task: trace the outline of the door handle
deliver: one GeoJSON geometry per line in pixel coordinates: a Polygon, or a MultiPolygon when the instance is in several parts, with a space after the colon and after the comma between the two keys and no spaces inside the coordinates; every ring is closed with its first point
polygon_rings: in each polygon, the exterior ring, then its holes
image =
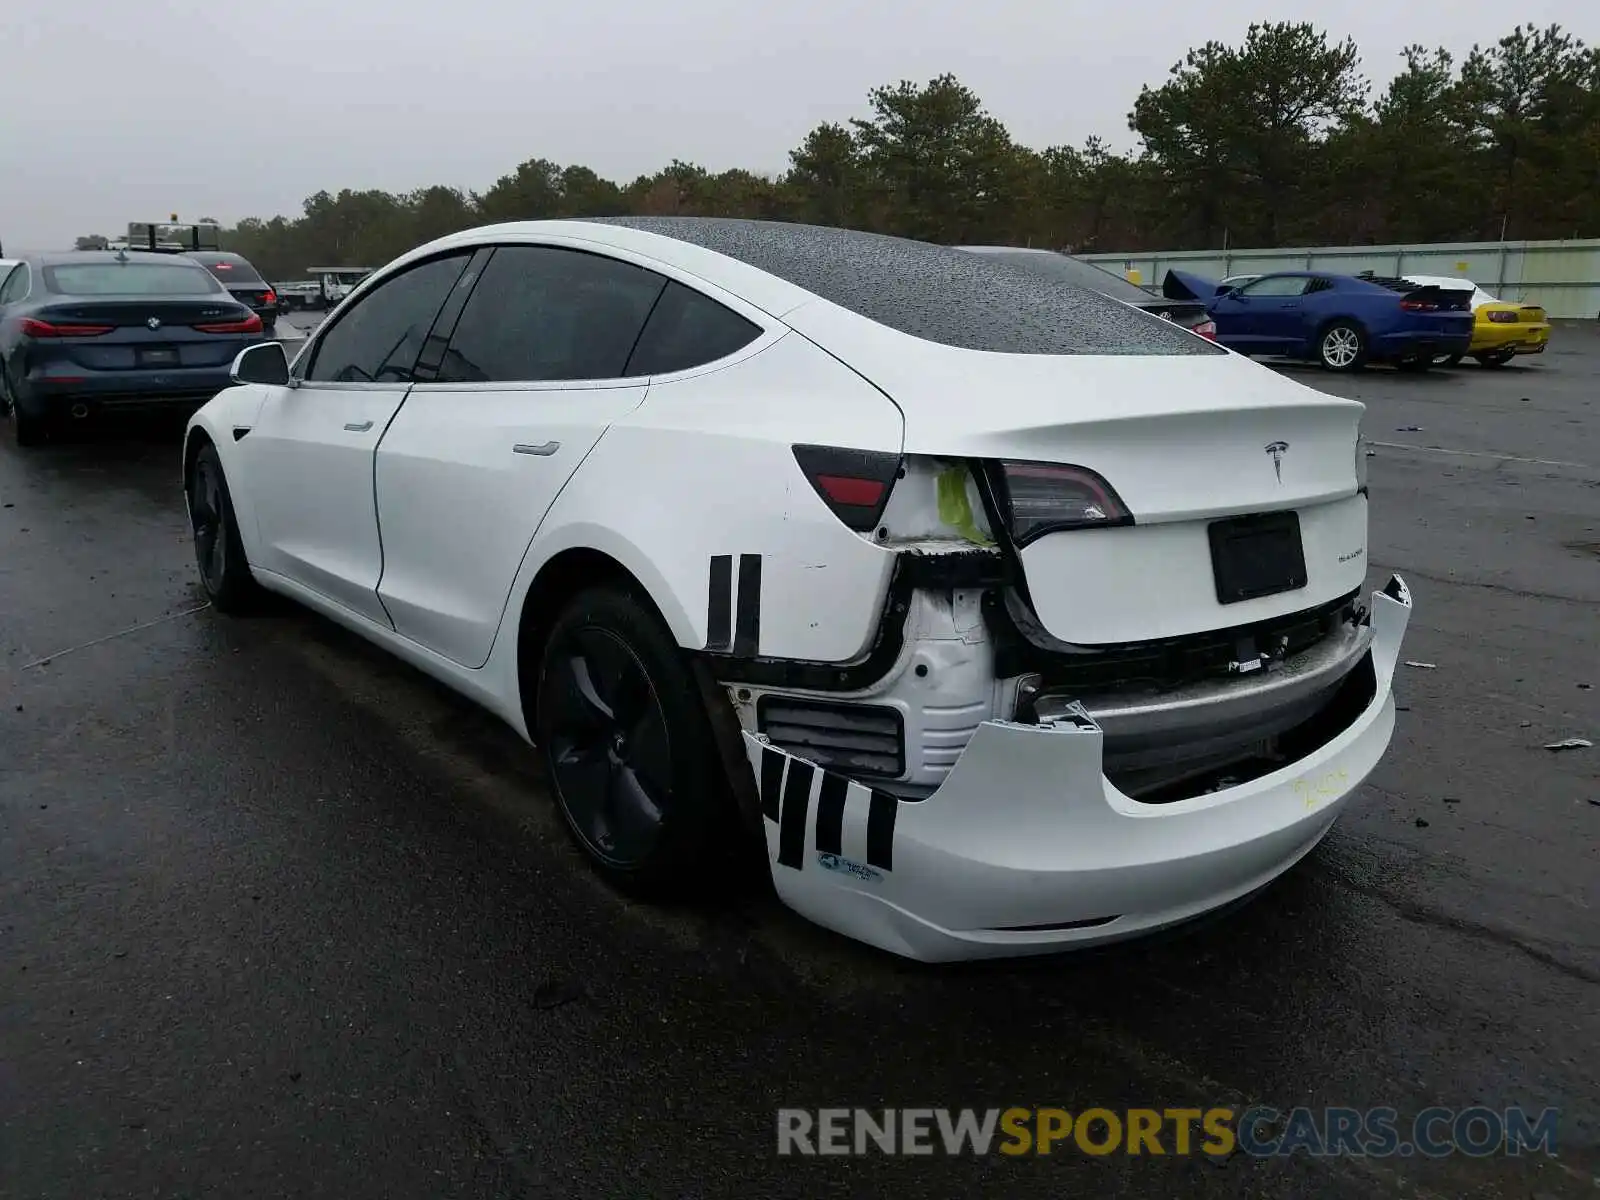
{"type": "Polygon", "coordinates": [[[557,441],[550,441],[540,444],[515,444],[513,448],[514,453],[539,456],[550,456],[556,453],[560,448],[561,443],[557,441]]]}
{"type": "Polygon", "coordinates": [[[351,432],[364,432],[370,430],[374,423],[371,419],[367,421],[358,423],[349,423],[345,424],[344,429],[351,432]]]}

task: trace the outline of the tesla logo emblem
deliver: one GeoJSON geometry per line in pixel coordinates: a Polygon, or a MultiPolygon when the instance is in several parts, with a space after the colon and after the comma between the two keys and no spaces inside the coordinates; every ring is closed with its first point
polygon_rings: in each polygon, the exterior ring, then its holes
{"type": "Polygon", "coordinates": [[[1289,448],[1288,442],[1276,441],[1264,446],[1264,451],[1272,457],[1275,474],[1280,484],[1282,480],[1281,467],[1282,458],[1289,448]]]}
{"type": "Polygon", "coordinates": [[[158,329],[161,325],[161,320],[157,317],[153,316],[147,319],[146,324],[151,331],[158,329]]]}

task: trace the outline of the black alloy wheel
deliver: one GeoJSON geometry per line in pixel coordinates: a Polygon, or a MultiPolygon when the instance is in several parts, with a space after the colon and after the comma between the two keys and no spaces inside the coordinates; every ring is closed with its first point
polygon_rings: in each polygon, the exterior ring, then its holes
{"type": "Polygon", "coordinates": [[[221,461],[214,447],[208,444],[199,451],[191,468],[188,489],[189,510],[197,565],[205,591],[216,608],[227,614],[248,611],[260,597],[260,590],[251,573],[243,548],[221,461]]]}
{"type": "Polygon", "coordinates": [[[602,588],[580,594],[562,611],[544,644],[537,687],[535,739],[543,751],[557,802],[576,841],[605,874],[622,887],[658,895],[683,894],[704,883],[706,866],[734,825],[728,786],[717,759],[704,706],[680,651],[658,618],[624,589],[602,588]]]}

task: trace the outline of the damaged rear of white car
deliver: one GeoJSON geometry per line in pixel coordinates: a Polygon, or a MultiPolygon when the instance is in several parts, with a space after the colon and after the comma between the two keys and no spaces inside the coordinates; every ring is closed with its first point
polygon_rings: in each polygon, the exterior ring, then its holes
{"type": "Polygon", "coordinates": [[[1015,336],[971,330],[945,344],[866,318],[871,312],[817,300],[784,314],[785,323],[876,386],[904,415],[902,447],[877,453],[799,446],[794,455],[820,499],[855,532],[863,553],[895,556],[887,594],[830,591],[823,578],[851,579],[849,563],[818,564],[813,622],[869,605],[880,614],[869,653],[836,672],[799,673],[771,663],[717,671],[736,706],[761,803],[773,883],[785,903],[819,923],[898,954],[933,961],[1046,952],[1128,937],[1183,921],[1248,895],[1293,865],[1320,841],[1387,747],[1395,720],[1390,686],[1412,600],[1398,577],[1366,599],[1368,501],[1359,425],[1364,406],[1307,388],[1168,326],[1146,354],[1000,352],[1015,336]]]}
{"type": "Polygon", "coordinates": [[[342,305],[291,367],[268,347],[235,364],[239,383],[196,414],[183,460],[202,582],[220,608],[241,609],[252,585],[294,596],[489,707],[542,749],[557,806],[598,871],[647,893],[722,877],[721,835],[744,830],[788,906],[848,936],[924,961],[1034,953],[1133,936],[1229,903],[1264,885],[1315,847],[1387,747],[1395,718],[1390,685],[1412,601],[1399,578],[1364,598],[1368,519],[1359,404],[1313,391],[1147,312],[953,249],[850,231],[749,221],[665,217],[517,223],[454,234],[391,263],[342,305]]]}

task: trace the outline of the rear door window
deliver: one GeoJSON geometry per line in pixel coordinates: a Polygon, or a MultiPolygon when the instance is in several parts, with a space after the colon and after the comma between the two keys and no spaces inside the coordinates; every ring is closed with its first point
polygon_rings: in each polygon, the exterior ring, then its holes
{"type": "Polygon", "coordinates": [[[676,282],[669,282],[645,325],[626,367],[628,377],[662,374],[692,369],[731,355],[758,338],[763,329],[718,302],[676,282]]]}
{"type": "Polygon", "coordinates": [[[465,251],[426,261],[382,282],[358,301],[320,336],[305,378],[310,382],[411,383],[418,355],[440,309],[471,256],[465,251]]]}
{"type": "Polygon", "coordinates": [[[546,246],[502,246],[495,250],[460,317],[436,376],[437,382],[503,382],[582,381],[621,378],[648,316],[668,281],[649,270],[601,255],[546,246]]]}

